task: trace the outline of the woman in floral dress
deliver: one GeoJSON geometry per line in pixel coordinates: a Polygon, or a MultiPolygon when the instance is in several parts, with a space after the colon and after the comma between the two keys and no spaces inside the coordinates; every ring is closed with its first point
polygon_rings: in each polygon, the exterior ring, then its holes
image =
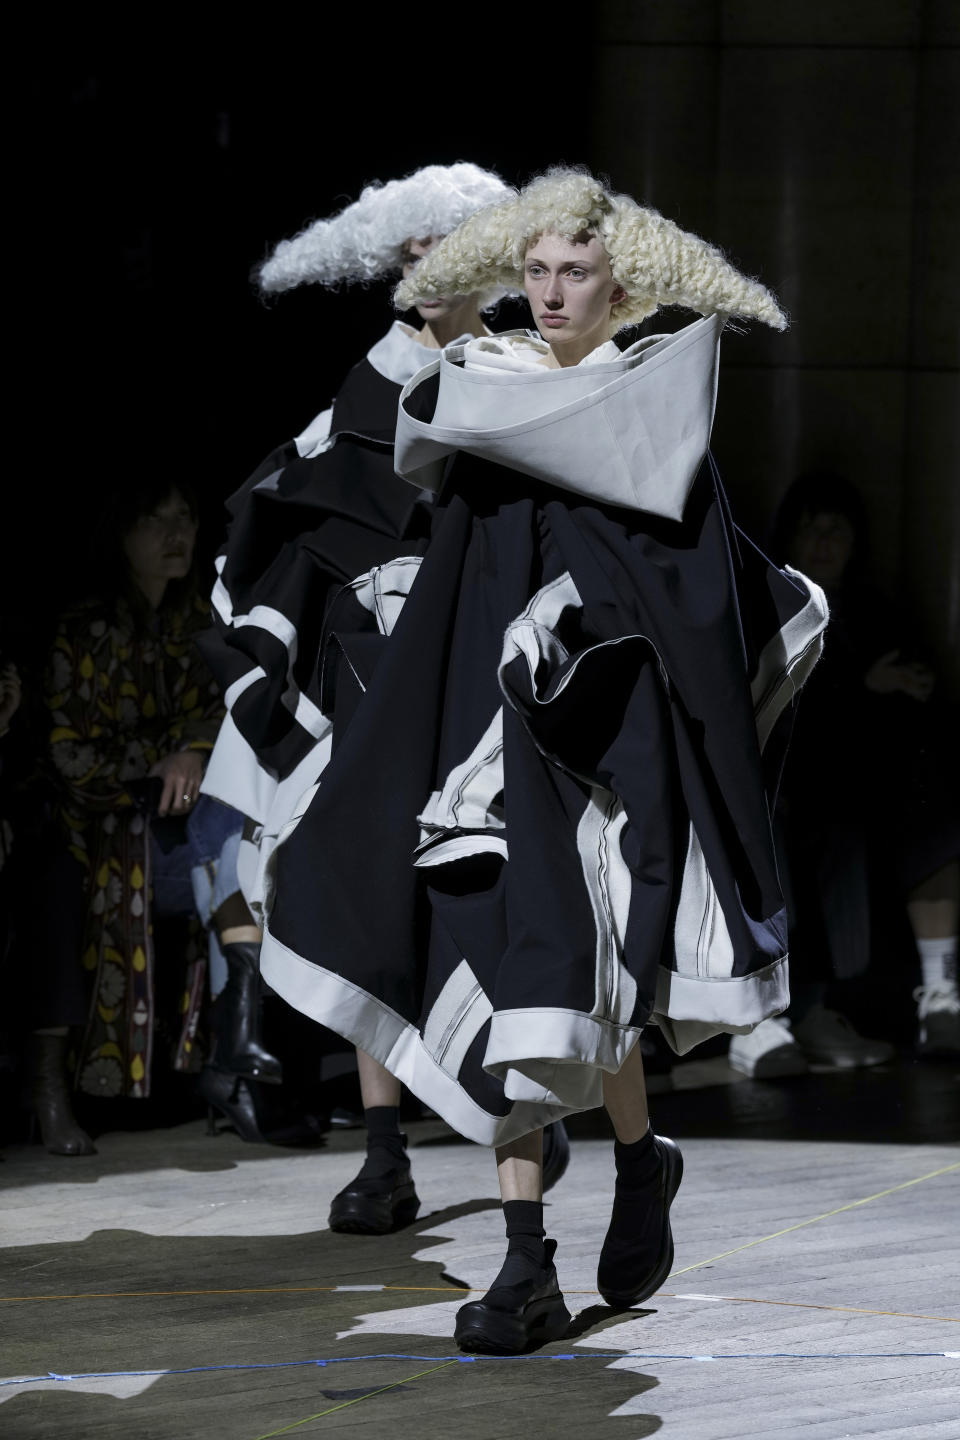
{"type": "MultiPolygon", "coordinates": [[[[219,691],[194,642],[209,620],[193,584],[197,513],[189,493],[163,480],[126,493],[115,504],[102,531],[99,562],[100,596],[72,607],[62,616],[47,668],[46,701],[52,726],[48,746],[57,788],[56,815],[86,891],[86,914],[77,955],[91,982],[90,1004],[77,1055],[77,1086],[95,1096],[148,1096],[156,1016],[152,912],[195,915],[211,932],[212,989],[230,991],[240,950],[257,944],[260,935],[238,892],[235,863],[243,817],[198,793],[206,762],[224,711],[219,691]]],[[[174,1067],[189,1068],[206,971],[202,934],[197,933],[185,968],[179,1036],[174,1045],[174,1067]]],[[[255,1023],[255,1004],[247,992],[240,998],[248,1027],[240,1042],[248,1076],[278,1080],[279,1063],[261,1051],[250,1027],[255,1023]]],[[[48,1068],[62,1072],[67,1043],[65,1035],[48,1068]]]]}

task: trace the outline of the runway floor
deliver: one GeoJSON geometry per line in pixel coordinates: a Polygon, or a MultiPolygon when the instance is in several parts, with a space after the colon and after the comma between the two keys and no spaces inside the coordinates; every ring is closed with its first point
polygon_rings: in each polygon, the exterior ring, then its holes
{"type": "Polygon", "coordinates": [[[660,1432],[677,1440],[839,1440],[852,1435],[954,1440],[960,1435],[960,1117],[957,1064],[901,1060],[873,1071],[764,1084],[743,1080],[716,1057],[677,1068],[677,1088],[653,1101],[654,1125],[682,1142],[687,1171],[673,1211],[677,1263],[663,1289],[640,1310],[618,1315],[599,1302],[594,1273],[609,1210],[613,1158],[603,1116],[577,1117],[569,1173],[548,1199],[547,1226],[559,1242],[558,1267],[574,1322],[566,1339],[527,1356],[507,1360],[459,1358],[450,1338],[454,1315],[470,1287],[484,1291],[502,1259],[503,1243],[491,1155],[429,1120],[409,1127],[422,1214],[413,1227],[383,1239],[332,1235],[325,1227],[329,1197],[356,1172],[359,1133],[334,1133],[320,1152],[247,1146],[230,1134],[209,1139],[198,1121],[169,1130],[103,1135],[96,1158],[58,1160],[36,1146],[9,1149],[0,1168],[0,1433],[7,1439],[266,1440],[275,1436],[428,1437],[637,1440],[660,1432]]]}

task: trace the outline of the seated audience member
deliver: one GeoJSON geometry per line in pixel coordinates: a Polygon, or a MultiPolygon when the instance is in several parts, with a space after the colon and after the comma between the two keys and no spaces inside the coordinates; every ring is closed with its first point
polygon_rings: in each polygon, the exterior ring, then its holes
{"type": "Polygon", "coordinates": [[[782,859],[791,902],[791,1005],[788,1022],[772,1020],[731,1043],[730,1062],[738,1070],[761,1078],[802,1072],[807,1068],[846,1068],[878,1064],[893,1055],[891,1044],[859,1035],[845,1016],[823,1005],[829,983],[865,974],[879,931],[878,914],[891,895],[907,910],[921,965],[917,990],[917,1051],[924,1056],[960,1054],[960,1012],[956,969],[960,852],[955,742],[949,740],[949,715],[933,696],[936,678],[906,617],[869,583],[866,562],[866,517],[859,493],[841,477],[817,472],[798,479],[788,491],[777,515],[772,552],[824,586],[831,604],[831,623],[822,659],[803,694],[783,781],[779,819],[782,859]]]}
{"type": "MultiPolygon", "coordinates": [[[[78,1088],[101,1097],[149,1095],[157,1015],[155,965],[182,964],[182,1022],[173,1065],[188,1070],[204,991],[203,934],[193,963],[154,951],[153,918],[165,915],[194,915],[207,933],[214,1041],[212,1058],[200,1076],[200,1091],[250,1138],[258,1138],[250,1085],[280,1079],[280,1063],[259,1043],[259,932],[239,892],[235,866],[243,821],[237,812],[198,794],[206,760],[223,713],[221,696],[194,643],[209,621],[193,577],[198,512],[185,486],[161,478],[115,495],[95,544],[95,594],[62,615],[47,668],[45,697],[50,727],[48,755],[56,790],[53,809],[60,840],[42,875],[49,911],[63,920],[45,926],[46,965],[53,973],[85,971],[89,998],[76,1046],[78,1088]]],[[[55,1154],[89,1153],[93,1147],[73,1118],[65,1066],[75,1014],[58,1016],[54,992],[35,1056],[35,1103],[44,1141],[55,1154]]]]}

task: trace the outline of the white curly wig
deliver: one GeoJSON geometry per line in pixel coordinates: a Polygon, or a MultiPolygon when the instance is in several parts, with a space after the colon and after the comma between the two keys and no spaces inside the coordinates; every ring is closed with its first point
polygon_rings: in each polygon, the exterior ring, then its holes
{"type": "Polygon", "coordinates": [[[586,171],[554,167],[505,199],[479,210],[436,246],[395,290],[395,305],[403,310],[422,299],[449,293],[471,293],[499,285],[512,289],[522,288],[525,254],[531,242],[546,232],[571,240],[587,231],[597,235],[608,252],[613,279],[626,291],[626,298],[612,308],[612,331],[643,320],[663,305],[682,305],[702,314],[720,313],[758,319],[778,330],[787,328],[787,318],[768,289],[738,272],[717,248],[626,196],[610,193],[586,171]]]}
{"type": "Polygon", "coordinates": [[[318,219],[290,240],[281,241],[257,272],[261,292],[278,293],[306,283],[332,287],[342,283],[368,282],[400,270],[404,243],[409,239],[449,233],[480,208],[505,199],[513,193],[497,175],[466,161],[448,165],[428,165],[404,178],[383,183],[374,182],[364,188],[358,200],[329,219],[318,219]]]}

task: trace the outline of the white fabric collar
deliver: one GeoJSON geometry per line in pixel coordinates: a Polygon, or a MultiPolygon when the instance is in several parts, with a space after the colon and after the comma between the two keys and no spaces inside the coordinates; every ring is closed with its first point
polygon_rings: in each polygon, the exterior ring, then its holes
{"type": "Polygon", "coordinates": [[[439,489],[447,457],[459,449],[554,485],[611,504],[681,520],[689,491],[707,451],[715,408],[720,340],[726,317],[714,314],[690,324],[676,334],[646,337],[620,352],[614,344],[602,346],[578,366],[548,370],[534,360],[535,346],[519,331],[527,343],[515,346],[481,340],[452,345],[404,387],[400,399],[395,457],[396,472],[422,488],[439,489]],[[410,415],[407,401],[417,387],[439,373],[439,393],[432,422],[423,422],[410,415]],[[470,348],[475,365],[465,366],[465,351],[470,348]]]}
{"type": "Polygon", "coordinates": [[[398,319],[380,340],[375,343],[368,352],[366,358],[376,371],[395,384],[404,385],[422,368],[438,357],[438,350],[423,345],[417,340],[415,331],[398,319]]]}

